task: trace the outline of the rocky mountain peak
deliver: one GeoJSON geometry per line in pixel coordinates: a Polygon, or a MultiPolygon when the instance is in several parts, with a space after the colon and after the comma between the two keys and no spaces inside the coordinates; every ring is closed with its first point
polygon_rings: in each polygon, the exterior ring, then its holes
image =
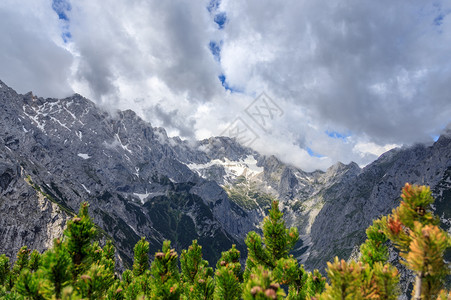
{"type": "Polygon", "coordinates": [[[326,181],[330,178],[334,178],[338,176],[340,176],[346,173],[350,176],[356,176],[361,170],[361,168],[354,162],[352,162],[348,164],[347,165],[340,162],[338,162],[332,166],[328,168],[323,176],[324,180],[326,181]]]}
{"type": "Polygon", "coordinates": [[[433,144],[441,147],[448,147],[451,142],[451,126],[445,130],[440,136],[436,142],[433,144]]]}
{"type": "Polygon", "coordinates": [[[323,171],[307,172],[283,162],[274,156],[265,156],[226,137],[214,137],[200,141],[184,141],[177,137],[168,137],[165,129],[153,127],[130,110],[111,115],[101,110],[92,102],[77,94],[64,99],[43,99],[32,94],[20,95],[0,81],[0,252],[13,258],[20,246],[25,244],[42,252],[62,231],[66,220],[76,212],[82,200],[90,202],[90,212],[105,238],[113,238],[119,254],[126,265],[131,263],[133,247],[142,235],[150,241],[151,251],[157,251],[165,239],[170,239],[177,249],[185,248],[196,238],[204,248],[206,258],[214,265],[219,254],[234,244],[245,252],[244,238],[249,230],[257,230],[273,199],[278,199],[288,226],[298,226],[302,238],[294,254],[310,269],[317,268],[324,271],[325,263],[336,256],[347,259],[354,248],[364,240],[366,227],[376,218],[387,213],[398,204],[398,197],[405,182],[428,184],[438,198],[436,210],[444,224],[450,223],[449,206],[451,191],[451,135],[448,130],[431,146],[420,145],[390,150],[373,163],[362,169],[355,163],[338,163],[323,171]]]}
{"type": "Polygon", "coordinates": [[[0,80],[0,90],[5,90],[10,88],[4,83],[4,82],[0,80]]]}

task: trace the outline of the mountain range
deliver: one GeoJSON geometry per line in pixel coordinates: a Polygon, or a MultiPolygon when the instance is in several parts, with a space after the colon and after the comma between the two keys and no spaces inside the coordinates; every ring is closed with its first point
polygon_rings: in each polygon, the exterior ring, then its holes
{"type": "Polygon", "coordinates": [[[90,214],[98,226],[99,240],[114,239],[120,266],[131,266],[133,256],[133,246],[143,235],[150,243],[151,254],[159,250],[164,240],[169,239],[178,251],[188,247],[195,238],[203,247],[204,256],[213,265],[223,251],[229,249],[233,243],[245,253],[244,237],[251,230],[261,231],[259,227],[273,200],[278,199],[287,225],[298,227],[301,238],[293,254],[310,270],[317,268],[323,271],[327,262],[335,256],[348,259],[365,239],[365,230],[375,218],[389,213],[398,205],[401,189],[406,182],[430,185],[436,200],[433,210],[440,216],[443,228],[451,232],[451,130],[445,131],[435,143],[428,145],[420,144],[388,151],[363,169],[355,163],[346,164],[337,163],[325,171],[306,172],[283,162],[275,156],[265,156],[226,137],[214,137],[200,141],[186,141],[176,137],[168,137],[164,128],[153,127],[130,110],[110,114],[102,110],[89,100],[77,94],[64,99],[40,98],[30,92],[24,95],[17,93],[0,80],[0,252],[13,258],[22,245],[42,251],[49,247],[54,239],[61,236],[66,221],[76,213],[81,202],[88,201],[90,205],[90,214]]]}

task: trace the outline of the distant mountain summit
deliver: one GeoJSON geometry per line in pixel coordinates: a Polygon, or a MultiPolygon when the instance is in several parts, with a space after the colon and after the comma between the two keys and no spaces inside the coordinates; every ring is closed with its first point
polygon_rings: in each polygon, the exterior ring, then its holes
{"type": "Polygon", "coordinates": [[[337,163],[326,171],[307,172],[283,163],[274,156],[264,156],[225,137],[217,137],[192,143],[168,137],[164,129],[153,127],[129,110],[119,112],[113,116],[101,110],[92,102],[77,94],[64,99],[44,99],[29,93],[22,96],[0,81],[0,252],[13,258],[22,244],[42,251],[51,245],[53,239],[60,236],[67,219],[77,211],[80,203],[87,200],[90,204],[90,213],[101,230],[101,239],[110,238],[114,240],[122,264],[131,265],[133,247],[142,235],[150,242],[152,254],[160,248],[164,239],[170,239],[177,249],[187,248],[193,239],[198,239],[204,250],[204,257],[214,264],[221,252],[236,244],[244,252],[244,238],[249,230],[257,230],[273,199],[278,199],[288,225],[298,227],[301,235],[295,254],[308,269],[318,268],[323,271],[327,262],[337,255],[346,259],[365,238],[365,230],[373,219],[388,213],[399,204],[399,195],[405,182],[430,185],[437,200],[434,208],[441,217],[443,227],[449,231],[451,226],[451,131],[446,132],[431,146],[420,145],[388,151],[373,163],[362,169],[355,163],[345,164],[337,163]]]}

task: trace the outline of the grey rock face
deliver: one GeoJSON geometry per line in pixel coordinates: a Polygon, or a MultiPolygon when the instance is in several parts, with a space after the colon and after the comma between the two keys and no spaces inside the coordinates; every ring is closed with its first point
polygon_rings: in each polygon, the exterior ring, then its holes
{"type": "Polygon", "coordinates": [[[32,245],[41,252],[52,245],[53,239],[61,237],[64,225],[69,215],[53,203],[44,197],[43,193],[33,187],[33,183],[27,180],[21,166],[17,165],[8,154],[9,150],[2,145],[0,147],[0,209],[1,213],[0,224],[0,245],[4,245],[1,250],[10,257],[14,257],[22,245],[32,245]]]}
{"type": "Polygon", "coordinates": [[[243,229],[237,226],[236,217],[229,208],[229,199],[223,190],[214,182],[210,183],[193,172],[182,161],[192,160],[201,161],[206,159],[203,153],[190,147],[179,139],[168,139],[163,129],[153,128],[130,111],[119,112],[115,117],[99,110],[92,102],[78,95],[63,99],[42,99],[30,94],[20,95],[0,82],[0,123],[1,153],[6,158],[0,161],[0,187],[2,194],[2,237],[6,242],[1,244],[0,251],[14,257],[17,247],[24,244],[42,251],[45,245],[50,245],[57,231],[62,232],[67,216],[75,213],[82,201],[89,201],[91,215],[107,236],[115,239],[119,254],[126,264],[130,264],[134,245],[142,235],[149,239],[153,253],[160,247],[164,239],[171,239],[176,248],[186,248],[196,237],[204,247],[206,258],[215,261],[218,249],[227,249],[234,243],[238,244],[236,237],[243,229]],[[62,212],[58,230],[54,225],[53,235],[39,235],[40,241],[30,238],[26,239],[23,232],[47,231],[45,224],[36,225],[33,221],[23,217],[29,210],[34,209],[33,219],[53,219],[52,212],[59,207],[62,212]],[[41,190],[40,196],[34,196],[36,190],[41,190]],[[17,184],[21,182],[20,190],[14,188],[17,184]],[[201,198],[197,195],[209,195],[201,198]]]}
{"type": "Polygon", "coordinates": [[[313,242],[306,260],[306,265],[310,268],[325,268],[325,262],[337,255],[342,258],[348,257],[352,250],[352,245],[358,245],[365,240],[364,230],[371,224],[372,220],[388,213],[399,204],[401,189],[406,182],[431,186],[434,195],[437,199],[436,207],[436,213],[442,216],[442,220],[444,224],[448,223],[451,216],[449,212],[450,200],[449,170],[451,165],[451,137],[443,136],[431,146],[418,145],[407,149],[397,149],[387,152],[374,162],[363,169],[357,176],[349,178],[328,189],[325,204],[312,225],[311,238],[313,242]]]}
{"type": "Polygon", "coordinates": [[[23,244],[41,251],[50,246],[54,238],[60,236],[67,219],[77,212],[81,201],[90,202],[90,214],[107,237],[115,240],[119,255],[124,263],[130,265],[133,247],[142,235],[150,242],[151,254],[159,249],[164,239],[170,239],[177,249],[185,248],[196,238],[204,248],[204,257],[214,264],[221,251],[228,249],[234,243],[244,251],[244,238],[250,230],[260,231],[259,225],[274,198],[279,200],[287,225],[298,227],[302,238],[294,253],[308,269],[318,268],[323,272],[326,262],[337,256],[346,259],[365,238],[365,230],[373,219],[389,212],[399,204],[398,197],[405,182],[430,185],[437,199],[435,209],[447,231],[451,228],[449,204],[451,200],[451,134],[445,134],[432,146],[419,145],[409,148],[391,150],[363,170],[355,163],[347,164],[338,163],[325,171],[306,172],[283,163],[274,156],[266,157],[225,137],[218,137],[196,142],[190,142],[168,137],[164,129],[153,127],[129,110],[110,115],[100,110],[90,101],[78,95],[62,99],[42,99],[31,94],[20,95],[0,81],[0,252],[12,257],[23,244]]]}

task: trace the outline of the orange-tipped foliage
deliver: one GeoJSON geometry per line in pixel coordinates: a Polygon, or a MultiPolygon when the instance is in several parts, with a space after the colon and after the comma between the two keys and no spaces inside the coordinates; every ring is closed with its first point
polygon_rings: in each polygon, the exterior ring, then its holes
{"type": "Polygon", "coordinates": [[[411,185],[408,183],[406,183],[402,191],[402,195],[401,196],[403,200],[400,205],[398,209],[397,214],[401,222],[408,228],[412,229],[415,221],[421,222],[423,225],[430,224],[439,225],[439,219],[433,215],[430,209],[430,205],[435,201],[431,194],[430,188],[426,186],[411,185]]]}
{"type": "Polygon", "coordinates": [[[449,269],[443,259],[444,252],[450,244],[450,238],[448,234],[438,227],[439,219],[430,211],[430,206],[434,201],[429,187],[406,184],[402,191],[402,200],[400,206],[393,210],[391,215],[386,218],[381,218],[384,225],[384,232],[400,251],[403,259],[402,263],[415,272],[416,276],[416,281],[414,293],[414,299],[435,299],[443,285],[445,277],[449,273],[449,269]]]}
{"type": "MultiPolygon", "coordinates": [[[[435,225],[429,225],[423,226],[420,222],[415,222],[414,229],[410,233],[412,241],[410,244],[410,251],[406,254],[402,254],[406,261],[402,263],[407,265],[408,268],[414,271],[417,275],[421,277],[421,293],[424,299],[432,299],[431,296],[435,298],[435,297],[443,286],[445,278],[449,273],[449,269],[443,258],[444,253],[450,243],[450,239],[448,234],[435,225]]],[[[414,287],[417,289],[420,287],[414,287]]]]}

